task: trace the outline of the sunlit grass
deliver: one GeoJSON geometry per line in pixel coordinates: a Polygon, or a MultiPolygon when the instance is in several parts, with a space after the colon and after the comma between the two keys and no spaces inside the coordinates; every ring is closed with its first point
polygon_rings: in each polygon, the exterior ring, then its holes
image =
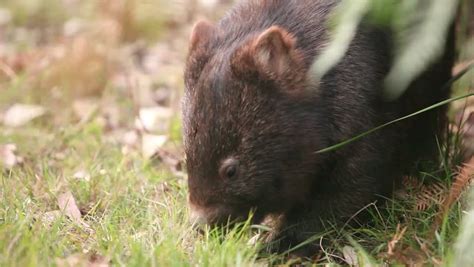
{"type": "Polygon", "coordinates": [[[36,138],[31,128],[0,137],[0,143],[14,142],[20,145],[19,151],[27,156],[22,166],[1,173],[0,206],[0,266],[26,266],[48,265],[74,254],[101,255],[114,263],[136,266],[150,265],[155,266],[176,266],[187,265],[214,266],[247,266],[256,261],[256,247],[247,245],[250,234],[248,227],[232,230],[223,238],[222,233],[215,230],[200,235],[188,221],[185,182],[146,166],[147,162],[137,157],[123,155],[119,148],[101,140],[101,133],[89,128],[95,125],[86,125],[83,129],[58,131],[43,128],[42,138],[36,138]],[[64,216],[55,217],[50,221],[47,216],[58,209],[57,195],[69,189],[75,197],[84,219],[90,228],[80,225],[64,216]],[[86,169],[90,174],[90,181],[74,178],[73,173],[79,169],[86,169]],[[65,159],[54,159],[54,153],[62,153],[65,159]],[[30,147],[37,148],[29,152],[30,147]]]}
{"type": "MultiPolygon", "coordinates": [[[[0,144],[14,143],[24,161],[11,169],[0,169],[0,266],[16,266],[85,265],[95,261],[121,266],[263,266],[274,264],[297,264],[308,260],[266,253],[264,244],[255,241],[257,227],[248,223],[229,229],[206,229],[199,231],[189,221],[186,200],[188,186],[184,175],[175,173],[167,164],[143,157],[139,149],[126,149],[113,138],[114,130],[135,130],[134,121],[137,107],[128,87],[134,87],[133,81],[121,87],[113,82],[111,76],[125,68],[122,61],[132,61],[133,54],[122,52],[141,39],[147,46],[166,34],[174,35],[175,23],[185,21],[183,13],[173,13],[173,3],[160,0],[90,0],[86,1],[38,0],[3,0],[0,7],[12,10],[13,22],[4,30],[11,36],[17,36],[12,32],[19,27],[26,31],[28,38],[8,39],[15,52],[7,56],[21,55],[18,69],[13,77],[0,76],[0,112],[15,103],[38,104],[47,108],[47,114],[19,128],[0,127],[0,144]],[[117,129],[110,128],[99,113],[82,122],[74,113],[72,103],[83,97],[91,98],[100,103],[113,103],[119,114],[117,129]],[[71,220],[59,207],[58,196],[67,191],[71,191],[82,215],[82,221],[71,220]],[[84,20],[83,30],[70,36],[63,34],[65,24],[72,18],[84,20]],[[76,175],[79,171],[87,173],[87,178],[76,175]],[[42,34],[49,33],[37,39],[37,30],[42,34]]],[[[410,261],[431,265],[448,264],[468,247],[469,240],[458,241],[458,253],[453,249],[465,208],[462,202],[455,204],[436,233],[432,226],[439,207],[434,204],[424,211],[415,210],[418,190],[414,189],[401,198],[396,198],[377,208],[369,206],[372,223],[359,227],[330,228],[322,251],[311,260],[319,263],[344,264],[343,248],[352,247],[360,263],[406,263],[410,261]],[[390,241],[405,228],[392,254],[388,253],[390,241]]],[[[168,102],[174,113],[164,134],[168,136],[168,145],[179,152],[181,148],[181,119],[179,115],[179,95],[183,88],[180,62],[175,65],[159,66],[155,82],[160,86],[170,86],[173,94],[168,102]]],[[[443,169],[419,175],[429,177],[448,187],[455,173],[452,168],[460,162],[453,153],[444,164],[443,169]]],[[[182,44],[182,53],[171,60],[182,61],[185,55],[186,44],[182,44]]]]}

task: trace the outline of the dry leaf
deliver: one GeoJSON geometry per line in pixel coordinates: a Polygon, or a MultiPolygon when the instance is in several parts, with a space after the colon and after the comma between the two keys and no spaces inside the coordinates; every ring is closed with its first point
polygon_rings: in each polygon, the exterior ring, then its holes
{"type": "Polygon", "coordinates": [[[137,132],[135,131],[127,131],[121,136],[120,141],[122,144],[128,147],[136,147],[139,140],[139,136],[137,132]]]}
{"type": "Polygon", "coordinates": [[[467,160],[474,155],[474,101],[466,100],[463,104],[455,108],[457,111],[455,115],[455,122],[452,124],[450,124],[450,129],[453,133],[458,134],[462,137],[462,147],[464,154],[465,159],[467,160]]]}
{"type": "Polygon", "coordinates": [[[158,160],[167,165],[174,175],[181,176],[183,176],[182,165],[183,159],[177,156],[172,153],[162,149],[159,149],[154,155],[154,157],[158,160]]]}
{"type": "Polygon", "coordinates": [[[445,201],[447,189],[443,184],[439,183],[432,183],[434,184],[424,185],[420,188],[420,192],[416,195],[415,210],[418,211],[425,211],[434,206],[438,207],[440,205],[445,201]]]}
{"type": "Polygon", "coordinates": [[[74,101],[72,107],[75,115],[80,119],[80,123],[85,123],[91,119],[91,118],[98,109],[98,104],[96,100],[91,98],[88,98],[84,99],[79,99],[74,101]]]}
{"type": "Polygon", "coordinates": [[[78,170],[80,171],[75,172],[73,175],[74,178],[80,180],[90,181],[91,176],[87,171],[83,170],[78,170]]]}
{"type": "MultiPolygon", "coordinates": [[[[437,261],[437,259],[433,256],[428,257],[419,251],[419,250],[409,246],[405,245],[398,249],[397,249],[393,255],[389,256],[384,253],[381,254],[380,257],[387,257],[395,264],[403,266],[426,266],[427,263],[426,260],[428,258],[432,261],[437,261]]],[[[393,266],[390,264],[386,266],[393,266]]],[[[434,265],[437,266],[439,265],[434,265]]]]}
{"type": "Polygon", "coordinates": [[[449,195],[444,204],[444,209],[449,209],[452,204],[456,201],[458,200],[461,195],[469,185],[471,180],[473,179],[474,173],[474,157],[473,157],[466,163],[462,165],[464,165],[462,169],[460,170],[459,174],[455,179],[451,188],[450,191],[449,195]]]}
{"type": "Polygon", "coordinates": [[[203,7],[207,9],[211,10],[215,8],[219,2],[218,0],[199,0],[199,4],[203,7]]]}
{"type": "Polygon", "coordinates": [[[260,232],[255,234],[247,241],[247,245],[250,246],[255,246],[259,244],[257,243],[261,240],[262,232],[261,234],[260,232]]]}
{"type": "Polygon", "coordinates": [[[58,205],[61,211],[72,220],[78,223],[82,223],[82,219],[80,211],[72,194],[70,191],[68,191],[58,196],[58,205]]]}
{"type": "Polygon", "coordinates": [[[75,17],[74,17],[65,22],[63,26],[63,35],[67,37],[72,37],[78,35],[85,27],[86,22],[82,19],[75,17]]]}
{"type": "Polygon", "coordinates": [[[158,150],[164,145],[167,140],[167,136],[163,135],[159,135],[143,134],[142,139],[142,153],[145,158],[150,158],[157,153],[158,150]]]}
{"type": "Polygon", "coordinates": [[[41,220],[45,225],[50,226],[60,217],[62,213],[58,210],[53,210],[55,211],[50,211],[45,213],[41,216],[41,220]]]}
{"type": "Polygon", "coordinates": [[[401,182],[402,184],[403,185],[395,189],[394,193],[394,197],[397,199],[404,200],[412,199],[414,195],[409,192],[414,189],[421,188],[422,186],[420,180],[415,177],[407,176],[403,176],[401,182]]]}
{"type": "Polygon", "coordinates": [[[359,266],[357,253],[356,252],[354,248],[350,246],[344,246],[342,250],[345,262],[349,265],[354,266],[359,266]]]}
{"type": "Polygon", "coordinates": [[[5,8],[0,8],[0,26],[6,25],[10,23],[12,19],[12,15],[10,10],[5,8]]]}
{"type": "Polygon", "coordinates": [[[472,157],[468,163],[462,164],[464,165],[455,179],[452,185],[448,196],[444,200],[440,209],[440,211],[437,216],[433,225],[433,233],[438,229],[442,222],[445,217],[455,202],[459,199],[463,192],[465,192],[474,176],[474,157],[472,157]]]}
{"type": "Polygon", "coordinates": [[[22,126],[26,124],[32,120],[45,114],[46,111],[43,107],[36,105],[15,104],[6,111],[3,118],[3,122],[5,126],[13,127],[17,127],[22,126]]]}
{"type": "Polygon", "coordinates": [[[19,157],[15,154],[16,150],[17,149],[15,144],[8,144],[4,145],[0,145],[0,162],[3,167],[7,169],[11,169],[12,168],[19,163],[20,163],[24,160],[20,157],[19,157]]]}
{"type": "Polygon", "coordinates": [[[101,114],[104,119],[105,119],[105,123],[106,129],[111,130],[118,129],[120,125],[120,111],[119,107],[115,104],[109,103],[102,103],[101,106],[101,114]]]}
{"type": "Polygon", "coordinates": [[[404,235],[407,229],[406,225],[402,230],[400,224],[398,224],[397,227],[396,232],[393,237],[389,242],[387,246],[388,248],[388,253],[387,251],[388,256],[393,256],[397,244],[401,239],[404,235]]]}
{"type": "Polygon", "coordinates": [[[138,129],[143,129],[147,132],[163,132],[167,130],[168,126],[169,120],[173,114],[173,111],[169,108],[161,107],[155,106],[157,107],[143,108],[139,109],[139,115],[137,120],[136,125],[138,129]]]}
{"type": "Polygon", "coordinates": [[[467,60],[469,61],[460,62],[456,64],[453,68],[452,73],[453,76],[455,76],[457,75],[467,67],[472,64],[474,64],[474,60],[467,60]]]}
{"type": "Polygon", "coordinates": [[[74,267],[78,266],[91,267],[106,267],[110,266],[110,259],[106,258],[106,257],[94,254],[92,255],[77,254],[73,254],[63,259],[56,259],[56,264],[60,267],[74,267]]]}

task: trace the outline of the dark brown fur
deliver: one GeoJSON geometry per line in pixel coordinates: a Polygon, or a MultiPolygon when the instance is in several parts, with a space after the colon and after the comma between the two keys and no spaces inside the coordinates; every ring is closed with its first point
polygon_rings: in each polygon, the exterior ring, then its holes
{"type": "Polygon", "coordinates": [[[293,226],[281,232],[281,249],[296,244],[321,230],[321,220],[333,219],[344,221],[366,205],[382,197],[390,195],[397,180],[414,162],[433,156],[437,151],[435,137],[443,127],[444,110],[434,111],[389,127],[333,152],[321,154],[315,152],[406,114],[441,100],[449,93],[438,90],[450,77],[452,54],[448,53],[417,80],[402,98],[392,103],[383,102],[381,96],[384,77],[390,68],[392,51],[390,34],[386,31],[362,24],[344,59],[317,84],[309,82],[308,75],[309,67],[327,44],[327,16],[338,1],[334,0],[267,0],[263,1],[244,1],[215,26],[207,22],[198,23],[193,34],[185,73],[186,91],[183,107],[185,148],[189,178],[189,202],[198,219],[210,223],[224,223],[229,219],[244,220],[252,209],[255,213],[254,220],[259,221],[269,214],[283,214],[287,226],[293,226]]]}

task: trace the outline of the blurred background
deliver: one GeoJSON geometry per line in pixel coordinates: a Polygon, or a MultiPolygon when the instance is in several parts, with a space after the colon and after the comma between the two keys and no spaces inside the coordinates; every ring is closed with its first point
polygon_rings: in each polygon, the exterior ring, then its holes
{"type": "Polygon", "coordinates": [[[36,126],[35,130],[44,128],[93,123],[112,141],[123,145],[125,150],[132,148],[141,150],[145,157],[151,156],[159,146],[181,140],[179,115],[180,98],[183,88],[183,70],[188,38],[193,23],[200,18],[216,19],[223,13],[231,1],[209,0],[9,0],[1,0],[0,8],[0,112],[5,130],[11,133],[36,126]]]}
{"type": "MultiPolygon", "coordinates": [[[[186,182],[183,166],[180,101],[184,89],[183,71],[190,32],[194,23],[202,17],[215,21],[226,12],[234,0],[0,0],[0,265],[25,266],[49,265],[74,266],[84,261],[87,266],[107,266],[111,262],[118,265],[202,266],[249,266],[257,261],[257,248],[249,245],[247,237],[240,233],[223,241],[220,237],[200,236],[189,229],[186,208],[186,182]]],[[[410,227],[405,236],[415,238],[384,257],[379,253],[391,238],[396,246],[401,228],[399,222],[379,228],[374,256],[390,259],[396,257],[397,262],[436,265],[450,255],[445,248],[450,248],[464,210],[456,208],[442,234],[439,247],[421,244],[417,236],[422,228],[422,239],[429,235],[433,213],[421,211],[436,210],[444,200],[436,201],[437,196],[446,196],[449,186],[438,191],[411,195],[422,209],[402,209],[400,217],[409,218],[402,226],[410,227]],[[411,227],[412,222],[423,222],[424,228],[411,227]]],[[[452,73],[458,73],[474,61],[474,0],[463,0],[456,26],[458,36],[457,51],[459,60],[452,73]]],[[[474,153],[474,97],[452,103],[450,111],[451,131],[455,133],[467,156],[474,153]]],[[[474,70],[455,83],[453,94],[459,95],[474,91],[474,70]]],[[[465,235],[469,244],[458,249],[458,255],[469,255],[472,248],[473,233],[465,235]]],[[[448,181],[457,174],[447,172],[448,181]]]]}
{"type": "MultiPolygon", "coordinates": [[[[0,7],[0,117],[7,128],[19,128],[33,120],[54,127],[94,121],[112,139],[126,147],[137,146],[145,139],[146,144],[142,151],[147,157],[156,152],[156,147],[171,142],[180,141],[180,99],[183,89],[183,70],[189,33],[195,21],[203,17],[216,21],[234,1],[230,0],[2,0],[0,7]]],[[[458,21],[460,63],[454,71],[458,71],[469,63],[474,54],[473,35],[474,21],[469,13],[473,11],[473,4],[465,0],[458,21]]],[[[459,100],[451,117],[466,121],[470,118],[471,108],[461,115],[458,110],[464,108],[459,100]]],[[[472,87],[472,74],[462,79],[460,89],[454,92],[462,93],[472,87]]]]}

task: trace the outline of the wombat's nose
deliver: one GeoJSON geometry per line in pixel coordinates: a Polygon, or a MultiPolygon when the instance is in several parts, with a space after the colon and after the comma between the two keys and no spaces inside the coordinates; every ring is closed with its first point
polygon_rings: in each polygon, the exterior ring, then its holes
{"type": "Polygon", "coordinates": [[[207,218],[207,217],[202,209],[197,208],[197,207],[190,203],[189,204],[190,209],[189,212],[190,223],[196,226],[200,226],[204,225],[208,223],[207,218]]]}
{"type": "Polygon", "coordinates": [[[203,212],[199,211],[200,210],[191,209],[189,215],[189,219],[193,225],[200,226],[207,224],[207,221],[206,216],[204,216],[203,212]]]}

